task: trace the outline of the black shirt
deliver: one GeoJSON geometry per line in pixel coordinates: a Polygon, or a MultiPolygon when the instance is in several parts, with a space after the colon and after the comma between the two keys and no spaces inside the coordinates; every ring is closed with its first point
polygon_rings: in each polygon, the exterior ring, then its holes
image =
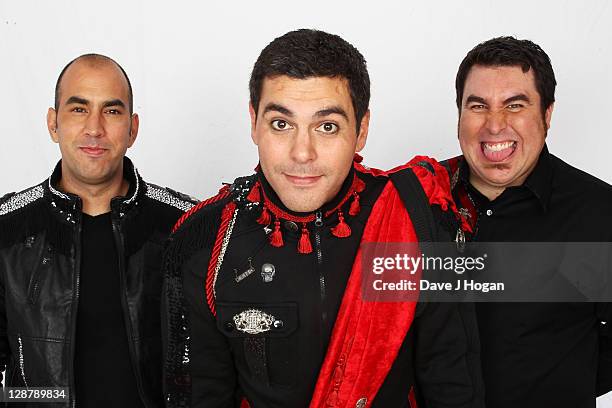
{"type": "MultiPolygon", "coordinates": [[[[478,303],[476,308],[481,337],[483,374],[485,380],[487,407],[499,408],[510,407],[551,407],[560,408],[595,407],[595,397],[612,389],[609,372],[612,368],[612,357],[608,350],[612,344],[601,321],[611,321],[612,314],[607,304],[589,303],[478,303]]],[[[468,183],[469,171],[465,160],[459,166],[459,182],[453,191],[458,199],[457,189],[466,189],[478,212],[474,240],[485,242],[612,242],[612,187],[600,180],[572,167],[550,153],[545,146],[533,171],[522,186],[506,188],[502,194],[491,202],[468,183]]]]}
{"type": "Polygon", "coordinates": [[[143,406],[139,396],[129,354],[127,332],[121,302],[120,278],[118,256],[112,228],[111,213],[93,217],[83,214],[81,271],[79,289],[79,299],[76,330],[75,361],[76,400],[79,407],[122,407],[131,408],[143,406]]]}

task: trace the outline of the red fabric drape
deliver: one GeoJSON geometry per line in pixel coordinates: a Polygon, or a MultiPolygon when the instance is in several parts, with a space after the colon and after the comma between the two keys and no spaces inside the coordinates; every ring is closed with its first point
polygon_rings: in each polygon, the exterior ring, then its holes
{"type": "MultiPolygon", "coordinates": [[[[373,400],[389,371],[414,318],[416,302],[364,302],[362,298],[362,250],[359,248],[333,331],[325,360],[322,366],[310,406],[312,408],[335,407],[355,407],[358,400],[365,398],[368,406],[373,400]]],[[[389,181],[376,203],[366,225],[361,243],[379,243],[416,242],[416,234],[406,210],[393,184],[389,181]]]]}

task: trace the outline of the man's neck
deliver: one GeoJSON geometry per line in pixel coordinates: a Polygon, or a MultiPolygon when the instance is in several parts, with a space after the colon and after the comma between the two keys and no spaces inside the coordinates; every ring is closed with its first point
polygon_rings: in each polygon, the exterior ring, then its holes
{"type": "Polygon", "coordinates": [[[469,180],[470,184],[490,201],[494,200],[498,197],[504,192],[506,188],[510,187],[519,186],[523,185],[529,175],[533,169],[533,167],[528,172],[515,180],[515,181],[508,185],[502,186],[497,186],[489,184],[485,182],[481,179],[479,177],[475,177],[473,172],[470,170],[469,180]]]}
{"type": "Polygon", "coordinates": [[[129,189],[129,182],[122,177],[116,178],[104,183],[93,185],[85,184],[77,180],[62,176],[59,182],[59,188],[63,191],[79,196],[82,201],[82,212],[91,216],[95,216],[109,212],[111,208],[110,204],[112,199],[118,196],[125,196],[129,189]]]}
{"type": "Polygon", "coordinates": [[[490,201],[494,201],[498,197],[505,191],[505,187],[492,186],[488,184],[483,182],[479,179],[475,178],[470,175],[470,180],[469,178],[470,183],[473,187],[490,201]]]}

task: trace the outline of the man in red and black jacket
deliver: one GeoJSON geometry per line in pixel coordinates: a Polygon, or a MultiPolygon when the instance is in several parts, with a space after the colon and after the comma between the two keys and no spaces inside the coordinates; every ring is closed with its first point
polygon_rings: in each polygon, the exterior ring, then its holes
{"type": "MultiPolygon", "coordinates": [[[[407,210],[390,173],[366,168],[355,155],[366,143],[369,119],[369,79],[364,58],[355,48],[340,37],[315,30],[297,30],[276,39],[263,50],[254,67],[250,81],[252,138],[258,148],[260,164],[252,176],[242,177],[185,215],[179,222],[166,250],[164,265],[166,273],[166,398],[169,406],[230,407],[242,404],[254,407],[416,407],[465,407],[481,407],[483,399],[478,354],[479,345],[474,317],[468,304],[409,302],[365,302],[361,296],[361,242],[419,242],[414,212],[407,210]]],[[[407,202],[425,203],[421,215],[430,218],[429,241],[449,241],[461,226],[450,193],[448,174],[436,161],[421,156],[397,171],[408,170],[419,187],[407,202]]]]}

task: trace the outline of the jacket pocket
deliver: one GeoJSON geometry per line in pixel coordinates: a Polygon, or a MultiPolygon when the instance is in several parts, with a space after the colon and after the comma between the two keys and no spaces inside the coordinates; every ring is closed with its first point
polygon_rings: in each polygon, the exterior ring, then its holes
{"type": "Polygon", "coordinates": [[[44,279],[52,267],[54,260],[54,252],[52,247],[48,246],[43,251],[39,262],[34,266],[28,286],[28,292],[27,300],[29,304],[35,304],[38,300],[40,294],[40,290],[44,279]]]}
{"type": "Polygon", "coordinates": [[[298,303],[275,303],[257,304],[231,303],[219,302],[217,306],[217,327],[228,339],[235,357],[235,365],[241,374],[246,375],[254,381],[266,385],[274,385],[286,387],[291,387],[295,385],[298,360],[297,355],[297,339],[296,332],[298,328],[298,303]]]}

